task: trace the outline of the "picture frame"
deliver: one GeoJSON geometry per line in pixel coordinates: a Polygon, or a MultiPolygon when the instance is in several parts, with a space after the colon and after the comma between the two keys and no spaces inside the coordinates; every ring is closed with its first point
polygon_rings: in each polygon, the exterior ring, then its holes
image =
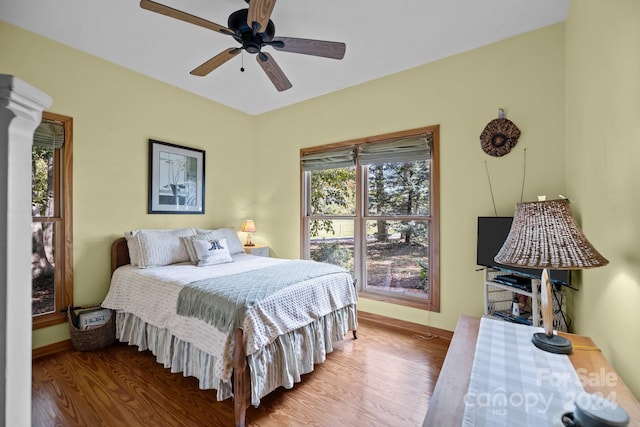
{"type": "Polygon", "coordinates": [[[205,214],[205,151],[160,141],[149,139],[149,167],[148,190],[148,214],[205,214]]]}

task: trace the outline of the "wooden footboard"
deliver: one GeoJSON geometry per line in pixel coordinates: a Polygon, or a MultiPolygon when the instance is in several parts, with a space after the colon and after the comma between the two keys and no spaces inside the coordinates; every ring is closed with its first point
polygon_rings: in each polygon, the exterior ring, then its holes
{"type": "Polygon", "coordinates": [[[249,406],[251,397],[251,392],[250,373],[249,368],[245,354],[244,338],[242,329],[238,328],[235,332],[235,344],[233,356],[233,394],[235,423],[236,427],[245,427],[245,417],[246,411],[249,406]]]}

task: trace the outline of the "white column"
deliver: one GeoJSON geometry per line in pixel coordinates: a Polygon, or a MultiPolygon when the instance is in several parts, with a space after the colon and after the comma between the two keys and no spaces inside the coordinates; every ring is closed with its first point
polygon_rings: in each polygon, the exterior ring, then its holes
{"type": "Polygon", "coordinates": [[[0,377],[0,423],[7,426],[31,427],[31,356],[32,350],[31,279],[31,157],[33,134],[41,119],[42,111],[51,105],[51,97],[13,76],[0,74],[0,367],[2,371],[0,377]]]}

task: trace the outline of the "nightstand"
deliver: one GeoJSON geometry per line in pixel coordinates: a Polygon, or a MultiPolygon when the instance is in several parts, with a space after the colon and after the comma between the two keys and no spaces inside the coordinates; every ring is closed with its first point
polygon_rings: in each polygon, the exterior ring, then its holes
{"type": "Polygon", "coordinates": [[[243,246],[243,248],[245,253],[258,256],[269,257],[269,247],[266,245],[256,245],[252,246],[243,246]]]}

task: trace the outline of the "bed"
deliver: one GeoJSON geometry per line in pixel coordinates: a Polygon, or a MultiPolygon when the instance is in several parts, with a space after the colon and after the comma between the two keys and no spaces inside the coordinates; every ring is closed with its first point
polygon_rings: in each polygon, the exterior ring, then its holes
{"type": "Polygon", "coordinates": [[[302,375],[312,371],[315,364],[324,362],[327,354],[333,350],[332,343],[344,339],[350,330],[357,339],[356,294],[349,271],[328,264],[299,260],[285,260],[245,254],[235,232],[230,229],[207,230],[174,229],[170,230],[135,230],[114,241],[111,250],[111,286],[102,306],[116,311],[116,336],[118,340],[152,352],[158,361],[173,372],[198,378],[200,389],[216,389],[216,400],[233,399],[236,426],[244,426],[248,405],[258,406],[262,397],[279,387],[292,388],[302,375]],[[212,249],[221,241],[228,251],[223,262],[205,263],[189,245],[192,241],[201,246],[211,245],[208,254],[217,252],[212,249]]]}

